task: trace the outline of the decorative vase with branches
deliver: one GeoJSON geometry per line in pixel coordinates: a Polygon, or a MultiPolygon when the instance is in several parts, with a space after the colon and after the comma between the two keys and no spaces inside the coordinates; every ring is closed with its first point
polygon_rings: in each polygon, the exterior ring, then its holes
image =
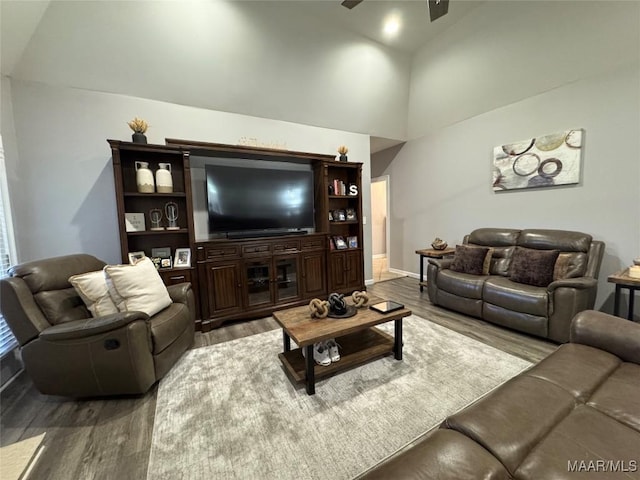
{"type": "Polygon", "coordinates": [[[128,125],[133,131],[132,139],[133,143],[137,143],[146,144],[148,140],[144,134],[148,128],[148,124],[145,120],[135,117],[134,119],[128,122],[127,121],[128,125]]]}

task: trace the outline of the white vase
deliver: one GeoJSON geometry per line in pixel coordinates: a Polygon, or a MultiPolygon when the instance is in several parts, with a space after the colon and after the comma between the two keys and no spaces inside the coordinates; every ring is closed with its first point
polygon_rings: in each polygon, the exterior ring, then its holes
{"type": "Polygon", "coordinates": [[[171,163],[158,163],[159,167],[156,173],[155,182],[156,180],[156,191],[159,193],[173,193],[173,184],[171,170],[171,163]]]}
{"type": "Polygon", "coordinates": [[[137,188],[139,193],[154,193],[154,179],[153,174],[148,167],[148,162],[136,161],[135,160],[136,180],[137,188]]]}

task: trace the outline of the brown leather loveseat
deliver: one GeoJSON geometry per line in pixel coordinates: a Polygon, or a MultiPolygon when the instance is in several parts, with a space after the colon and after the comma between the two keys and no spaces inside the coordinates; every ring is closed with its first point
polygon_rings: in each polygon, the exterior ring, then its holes
{"type": "Polygon", "coordinates": [[[81,397],[145,393],[156,381],[163,377],[194,341],[195,301],[190,282],[167,287],[172,304],[150,317],[141,311],[126,311],[93,318],[69,280],[70,276],[102,270],[106,263],[90,255],[76,254],[28,262],[9,269],[9,277],[0,280],[0,310],[20,345],[25,369],[41,393],[74,397],[81,397]]]}
{"type": "Polygon", "coordinates": [[[471,479],[497,480],[630,479],[640,479],[640,324],[590,310],[577,315],[571,325],[571,342],[560,346],[556,351],[533,367],[515,377],[469,406],[446,419],[441,426],[422,441],[364,475],[367,480],[378,479],[464,480],[471,479]]]}
{"type": "Polygon", "coordinates": [[[568,341],[570,322],[577,312],[594,308],[597,289],[597,278],[604,251],[604,242],[594,241],[590,235],[581,232],[541,229],[518,230],[514,229],[482,228],[473,231],[464,238],[462,247],[456,249],[456,257],[460,248],[473,251],[472,246],[490,251],[490,263],[484,271],[469,273],[463,268],[454,269],[456,258],[429,259],[427,273],[428,293],[431,303],[513,329],[553,340],[560,343],[568,341]],[[546,261],[550,269],[546,275],[534,276],[530,273],[546,261]]]}

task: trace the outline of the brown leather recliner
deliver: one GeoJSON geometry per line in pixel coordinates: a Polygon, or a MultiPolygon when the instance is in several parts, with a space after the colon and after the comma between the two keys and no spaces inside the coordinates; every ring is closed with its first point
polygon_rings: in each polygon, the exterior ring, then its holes
{"type": "Polygon", "coordinates": [[[20,345],[25,368],[38,390],[45,394],[78,397],[132,394],[144,393],[168,372],[173,365],[192,344],[194,339],[195,301],[190,283],[184,283],[167,287],[173,304],[151,317],[142,312],[122,312],[93,319],[68,279],[73,275],[101,270],[106,264],[92,255],[76,254],[29,262],[12,267],[7,278],[0,280],[0,310],[20,345]]]}

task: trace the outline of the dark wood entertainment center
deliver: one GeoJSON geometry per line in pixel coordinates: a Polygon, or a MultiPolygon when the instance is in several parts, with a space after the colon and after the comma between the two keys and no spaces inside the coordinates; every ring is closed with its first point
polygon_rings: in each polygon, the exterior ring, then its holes
{"type": "Polygon", "coordinates": [[[166,145],[139,144],[108,139],[112,150],[122,261],[128,263],[129,253],[143,251],[149,257],[153,248],[170,247],[172,253],[178,248],[191,248],[191,267],[159,269],[165,285],[190,281],[196,294],[198,317],[195,328],[206,332],[227,321],[265,316],[277,310],[307,303],[312,298],[326,298],[329,292],[351,293],[355,290],[364,290],[361,163],[339,162],[331,155],[170,139],[166,139],[166,145]],[[195,236],[193,196],[192,192],[190,156],[202,157],[235,158],[311,164],[314,180],[315,233],[253,238],[197,241],[195,236]],[[154,173],[160,163],[171,163],[173,178],[173,193],[137,193],[135,161],[146,161],[154,173]],[[170,200],[178,205],[178,230],[149,231],[149,209],[162,208],[170,200]],[[125,213],[144,213],[146,230],[133,232],[126,230],[125,213]],[[336,237],[345,240],[346,248],[336,248],[336,237]],[[349,219],[334,216],[332,212],[349,212],[349,219]]]}

